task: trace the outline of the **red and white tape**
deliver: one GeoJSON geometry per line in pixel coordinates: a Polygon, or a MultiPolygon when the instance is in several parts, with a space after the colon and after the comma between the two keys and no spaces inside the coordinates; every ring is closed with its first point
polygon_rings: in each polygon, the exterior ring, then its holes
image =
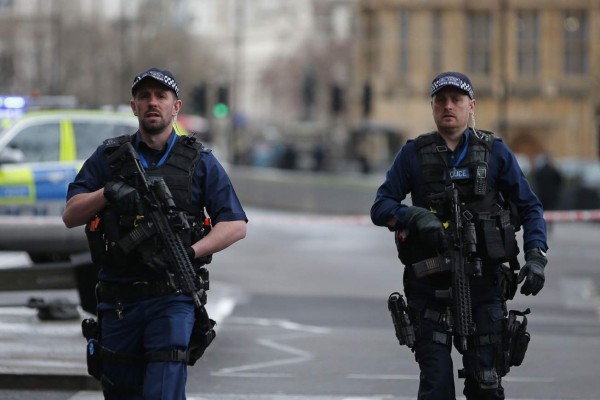
{"type": "MultiPolygon", "coordinates": [[[[251,223],[274,225],[303,225],[320,224],[343,225],[369,225],[373,223],[368,215],[341,215],[337,216],[333,215],[294,215],[284,214],[278,215],[274,214],[272,215],[257,215],[255,216],[249,215],[249,219],[251,223]]],[[[544,212],[544,219],[549,222],[579,222],[600,221],[600,210],[567,210],[563,211],[548,211],[544,212]]]]}
{"type": "Polygon", "coordinates": [[[600,221],[600,210],[566,210],[564,211],[548,211],[544,212],[544,219],[549,222],[569,222],[592,221],[600,221]]]}
{"type": "MultiPolygon", "coordinates": [[[[263,214],[253,215],[250,212],[249,219],[251,223],[255,223],[273,225],[300,225],[321,224],[344,225],[368,225],[373,223],[368,215],[337,215],[283,214],[263,214]]],[[[25,225],[43,227],[65,227],[60,217],[52,216],[0,216],[0,229],[15,226],[21,226],[25,225]]],[[[544,212],[544,219],[549,222],[577,222],[600,221],[600,210],[566,210],[562,211],[548,211],[544,212]]]]}

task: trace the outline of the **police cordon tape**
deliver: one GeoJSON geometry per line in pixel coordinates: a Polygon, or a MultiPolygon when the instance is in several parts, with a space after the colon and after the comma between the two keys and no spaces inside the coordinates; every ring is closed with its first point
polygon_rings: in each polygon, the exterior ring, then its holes
{"type": "Polygon", "coordinates": [[[544,212],[544,219],[549,222],[577,222],[584,221],[582,222],[593,221],[600,221],[600,210],[568,210],[560,211],[548,211],[544,212]]]}
{"type": "MultiPolygon", "coordinates": [[[[250,223],[262,223],[272,225],[303,225],[318,224],[353,225],[369,225],[373,223],[368,215],[349,215],[339,216],[317,215],[298,215],[282,214],[278,215],[274,214],[252,216],[250,213],[249,218],[250,223]]],[[[583,222],[600,221],[600,210],[564,210],[560,211],[548,211],[544,212],[544,219],[548,222],[583,222]]]]}
{"type": "MultiPolygon", "coordinates": [[[[264,214],[253,215],[250,211],[248,220],[252,223],[281,224],[310,224],[317,223],[363,225],[373,223],[368,215],[326,215],[282,213],[264,214]]],[[[52,216],[0,216],[0,230],[7,228],[13,228],[18,225],[31,227],[37,229],[44,227],[56,229],[65,227],[60,217],[52,216]]],[[[549,222],[579,222],[600,221],[600,209],[598,210],[566,210],[544,211],[544,219],[549,222]]]]}

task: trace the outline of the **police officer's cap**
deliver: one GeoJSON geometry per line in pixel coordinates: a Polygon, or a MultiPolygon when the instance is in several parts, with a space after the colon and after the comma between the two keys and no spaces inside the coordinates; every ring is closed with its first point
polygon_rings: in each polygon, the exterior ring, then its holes
{"type": "Polygon", "coordinates": [[[468,77],[460,72],[454,72],[444,72],[435,77],[432,82],[431,89],[431,95],[432,97],[441,90],[446,87],[451,86],[455,87],[463,91],[468,95],[470,99],[474,99],[475,96],[473,87],[468,77]]]}
{"type": "Polygon", "coordinates": [[[135,90],[143,80],[148,79],[153,79],[166,87],[171,90],[179,97],[179,88],[172,73],[167,70],[163,70],[153,67],[149,69],[136,76],[134,79],[131,87],[132,95],[135,95],[135,90]]]}

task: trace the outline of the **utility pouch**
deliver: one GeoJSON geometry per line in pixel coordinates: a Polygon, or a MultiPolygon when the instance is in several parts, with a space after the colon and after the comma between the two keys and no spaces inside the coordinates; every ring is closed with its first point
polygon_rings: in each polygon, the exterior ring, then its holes
{"type": "Polygon", "coordinates": [[[107,245],[104,233],[104,229],[102,217],[97,215],[85,225],[85,232],[88,242],[92,262],[97,265],[103,265],[107,263],[107,245]]]}
{"type": "Polygon", "coordinates": [[[205,307],[196,308],[195,315],[195,322],[192,331],[189,348],[189,356],[188,365],[193,366],[197,360],[201,358],[205,351],[217,335],[214,329],[216,323],[214,320],[210,319],[206,311],[205,307]]]}
{"type": "Polygon", "coordinates": [[[504,246],[505,256],[506,260],[510,260],[516,258],[519,252],[518,244],[516,238],[516,231],[514,226],[512,223],[511,211],[507,209],[502,209],[496,217],[498,220],[498,225],[504,246]]]}
{"type": "Polygon", "coordinates": [[[530,313],[530,309],[529,308],[522,312],[514,310],[509,311],[509,315],[505,320],[505,340],[504,349],[507,354],[507,360],[510,366],[520,366],[524,359],[530,339],[530,335],[527,331],[527,320],[526,315],[530,313]],[[520,321],[519,321],[518,317],[522,317],[520,321]]]}
{"type": "Polygon", "coordinates": [[[408,229],[401,229],[396,231],[394,236],[395,238],[395,242],[398,254],[398,257],[403,265],[408,266],[411,262],[413,257],[412,256],[411,246],[408,229]]]}
{"type": "Polygon", "coordinates": [[[115,211],[110,208],[106,208],[103,212],[102,217],[102,222],[105,245],[105,258],[106,262],[104,265],[109,264],[120,267],[126,268],[136,264],[138,255],[133,254],[128,257],[122,250],[118,244],[125,231],[128,232],[132,229],[129,227],[123,229],[120,215],[115,211]]]}
{"type": "Polygon", "coordinates": [[[516,293],[518,288],[517,277],[517,272],[511,268],[503,264],[501,266],[500,285],[502,289],[504,298],[507,300],[512,300],[516,293]]]}
{"type": "Polygon", "coordinates": [[[97,321],[92,318],[82,320],[82,335],[87,339],[86,352],[86,358],[88,373],[90,375],[100,381],[102,377],[102,370],[101,347],[99,341],[99,327],[97,321]]]}
{"type": "Polygon", "coordinates": [[[98,380],[101,380],[102,376],[102,361],[100,351],[100,345],[96,339],[89,339],[86,348],[86,360],[87,364],[88,374],[98,380]]]}
{"type": "Polygon", "coordinates": [[[506,256],[503,237],[497,223],[497,219],[493,217],[488,213],[479,213],[477,220],[476,226],[478,241],[478,253],[482,256],[484,264],[494,264],[506,261],[506,256]]]}
{"type": "Polygon", "coordinates": [[[400,345],[405,345],[412,349],[415,342],[415,331],[410,319],[408,312],[408,308],[401,294],[397,292],[393,292],[388,299],[388,308],[390,312],[394,326],[396,335],[400,345]]]}

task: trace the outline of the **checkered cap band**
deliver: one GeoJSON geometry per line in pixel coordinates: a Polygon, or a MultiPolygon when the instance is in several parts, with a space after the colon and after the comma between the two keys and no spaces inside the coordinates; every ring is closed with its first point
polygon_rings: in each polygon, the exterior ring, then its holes
{"type": "Polygon", "coordinates": [[[177,97],[179,97],[179,88],[172,74],[168,71],[164,70],[160,70],[156,68],[152,68],[139,75],[134,78],[131,88],[133,94],[136,87],[143,80],[148,78],[153,79],[161,83],[169,89],[174,91],[177,97]]]}
{"type": "Polygon", "coordinates": [[[474,94],[474,90],[472,86],[468,77],[463,74],[456,72],[447,72],[439,75],[433,80],[431,88],[431,96],[435,95],[438,92],[443,88],[449,86],[453,86],[467,93],[470,98],[473,99],[475,95],[474,94]]]}

